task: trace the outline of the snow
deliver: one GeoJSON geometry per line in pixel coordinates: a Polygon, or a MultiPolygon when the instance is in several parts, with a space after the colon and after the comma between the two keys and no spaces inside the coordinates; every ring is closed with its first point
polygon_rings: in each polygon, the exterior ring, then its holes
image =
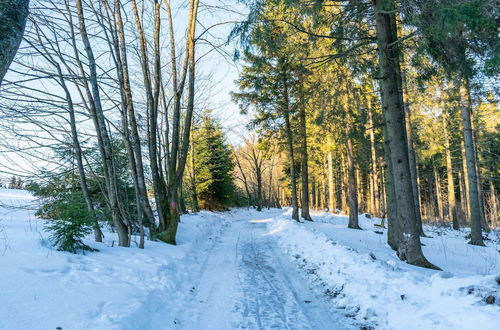
{"type": "Polygon", "coordinates": [[[86,242],[100,252],[76,255],[55,250],[48,243],[42,220],[33,216],[38,203],[28,192],[0,188],[0,329],[161,329],[357,329],[361,327],[383,329],[495,329],[500,320],[500,292],[496,280],[500,270],[498,239],[489,241],[486,248],[467,245],[464,236],[468,233],[428,227],[425,231],[433,238],[424,238],[424,252],[430,261],[443,268],[443,273],[411,266],[398,260],[386,243],[386,230],[373,226],[378,220],[360,216],[361,230],[346,229],[347,217],[313,212],[314,223],[298,223],[289,220],[290,210],[266,210],[262,212],[240,209],[220,213],[202,212],[183,216],[179,227],[177,247],[147,240],[145,249],[117,247],[115,234],[105,230],[105,243],[95,243],[89,238],[86,242]],[[497,297],[495,304],[486,304],[484,298],[490,295],[497,297]]]}
{"type": "Polygon", "coordinates": [[[36,203],[30,195],[24,191],[0,189],[0,270],[0,329],[53,329],[58,326],[64,329],[151,329],[164,327],[165,320],[174,319],[175,305],[184,298],[192,271],[196,270],[198,262],[214,243],[214,239],[228,223],[226,217],[216,213],[202,212],[195,216],[183,216],[178,236],[179,245],[174,247],[163,243],[148,241],[145,249],[119,247],[112,242],[117,239],[114,233],[105,232],[105,242],[101,244],[89,240],[85,242],[101,252],[79,255],[56,251],[50,247],[47,240],[48,234],[43,231],[43,221],[34,218],[36,203]],[[18,209],[21,204],[30,208],[18,209]]]}
{"type": "Polygon", "coordinates": [[[390,329],[497,329],[500,321],[499,293],[500,270],[498,241],[489,243],[488,248],[465,245],[465,232],[457,234],[444,230],[425,228],[434,238],[424,238],[424,252],[430,261],[443,268],[444,273],[420,268],[401,262],[386,243],[386,230],[373,226],[380,221],[360,216],[360,225],[364,230],[347,229],[348,217],[319,213],[312,215],[316,222],[299,224],[290,220],[288,216],[275,217],[268,226],[269,232],[277,236],[280,245],[297,265],[307,271],[310,280],[320,283],[335,298],[331,300],[338,309],[345,309],[345,314],[366,322],[375,328],[390,329]],[[496,296],[496,305],[487,305],[484,301],[487,295],[496,296]]]}

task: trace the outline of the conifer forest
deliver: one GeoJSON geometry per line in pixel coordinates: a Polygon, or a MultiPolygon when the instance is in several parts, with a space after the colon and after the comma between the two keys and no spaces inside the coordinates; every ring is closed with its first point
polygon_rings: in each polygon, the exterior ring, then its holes
{"type": "Polygon", "coordinates": [[[0,329],[214,329],[424,329],[499,329],[500,315],[500,2],[491,0],[0,0],[0,329]]]}

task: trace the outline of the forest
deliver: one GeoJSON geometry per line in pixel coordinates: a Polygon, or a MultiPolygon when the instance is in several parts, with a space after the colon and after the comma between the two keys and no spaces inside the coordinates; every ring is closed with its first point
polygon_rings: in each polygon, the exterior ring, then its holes
{"type": "MultiPolygon", "coordinates": [[[[500,126],[499,91],[500,55],[498,2],[493,0],[181,0],[0,0],[0,184],[0,210],[18,208],[21,217],[40,222],[40,245],[52,251],[69,252],[84,258],[112,258],[115,245],[125,248],[117,258],[143,262],[141,272],[163,256],[168,259],[148,281],[162,283],[162,271],[187,284],[185,272],[200,273],[199,284],[217,280],[220,275],[203,270],[226,259],[223,249],[233,249],[247,272],[237,277],[244,293],[253,282],[257,293],[245,293],[246,300],[258,303],[230,308],[230,293],[198,293],[208,304],[211,299],[225,301],[224,310],[261,308],[276,311],[276,328],[321,329],[397,329],[429,319],[425,314],[396,320],[358,301],[362,288],[349,295],[349,278],[335,278],[328,263],[361,248],[371,261],[398,268],[437,285],[433,273],[444,282],[455,267],[467,272],[480,267],[487,269],[474,280],[460,273],[456,291],[475,296],[472,324],[438,315],[435,329],[474,329],[473,322],[483,322],[478,329],[493,329],[500,316],[500,126]],[[271,261],[274,248],[286,252],[301,270],[329,289],[322,295],[334,299],[354,299],[339,319],[302,323],[316,318],[306,307],[303,318],[292,319],[286,300],[264,296],[266,282],[279,297],[288,287],[308,305],[310,289],[288,284],[258,265],[279,262],[283,273],[298,272],[289,261],[271,261]],[[337,252],[336,242],[349,248],[337,252]],[[16,202],[2,198],[2,191],[16,202]]],[[[136,316],[147,314],[148,323],[115,323],[77,323],[98,328],[177,328],[192,329],[271,328],[274,320],[258,309],[252,319],[209,319],[202,304],[194,313],[198,318],[171,316],[176,326],[163,325],[146,305],[170,297],[150,295],[136,316]]],[[[0,258],[10,250],[18,234],[9,234],[7,211],[0,219],[0,258]]],[[[337,274],[373,269],[347,263],[337,274]]],[[[403,302],[408,293],[395,293],[403,302]]],[[[22,327],[15,319],[10,328],[22,327]]],[[[439,296],[455,295],[444,290],[439,296]]]]}

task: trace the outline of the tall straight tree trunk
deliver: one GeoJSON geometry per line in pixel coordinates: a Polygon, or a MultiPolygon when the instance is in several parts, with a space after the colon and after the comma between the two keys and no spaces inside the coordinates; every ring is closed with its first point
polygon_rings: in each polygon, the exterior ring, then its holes
{"type": "Polygon", "coordinates": [[[442,117],[444,133],[445,143],[446,164],[447,172],[448,201],[448,206],[449,216],[452,223],[453,229],[458,230],[459,226],[457,214],[455,194],[455,188],[453,176],[453,167],[450,146],[450,140],[449,131],[447,125],[446,114],[443,106],[443,112],[442,117]]]}
{"type": "Polygon", "coordinates": [[[470,221],[470,202],[469,181],[467,165],[467,161],[466,157],[464,140],[462,138],[461,145],[462,167],[462,177],[464,185],[464,193],[465,198],[464,200],[465,206],[464,210],[467,223],[468,222],[470,221]]]}
{"type": "Polygon", "coordinates": [[[415,207],[415,211],[417,224],[420,236],[425,236],[422,223],[420,205],[420,194],[418,182],[418,171],[416,155],[413,144],[411,120],[411,110],[410,105],[408,99],[408,95],[406,74],[403,69],[400,76],[404,89],[403,98],[403,102],[405,114],[405,126],[407,139],[408,149],[408,156],[412,188],[415,207]]]}
{"type": "Polygon", "coordinates": [[[309,177],[308,161],[307,138],[306,118],[305,107],[300,105],[299,114],[299,129],[301,137],[301,188],[302,192],[301,197],[301,216],[304,220],[308,221],[312,221],[309,211],[309,177]]]}
{"type": "Polygon", "coordinates": [[[342,210],[343,204],[343,181],[344,177],[342,171],[343,161],[343,157],[341,157],[339,166],[336,169],[336,205],[335,209],[342,210]]]}
{"type": "Polygon", "coordinates": [[[356,229],[360,229],[358,221],[358,197],[356,177],[354,161],[352,140],[350,136],[350,132],[348,130],[347,147],[348,183],[348,197],[349,215],[349,219],[348,228],[356,229]]]}
{"type": "Polygon", "coordinates": [[[17,51],[22,40],[28,14],[29,4],[29,0],[2,0],[0,3],[0,66],[0,85],[17,51]]]}
{"type": "Polygon", "coordinates": [[[330,212],[334,214],[335,206],[335,200],[334,193],[335,195],[334,186],[334,182],[333,161],[333,153],[330,145],[330,147],[327,154],[328,170],[328,207],[330,212]]]}
{"type": "Polygon", "coordinates": [[[370,211],[374,213],[376,216],[380,216],[380,204],[379,189],[378,174],[377,163],[378,161],[376,153],[374,127],[373,114],[373,110],[371,104],[370,98],[368,96],[368,120],[370,140],[371,162],[370,199],[370,211]]]}
{"type": "MultiPolygon", "coordinates": [[[[394,251],[398,251],[398,246],[401,239],[402,231],[401,227],[402,225],[398,219],[398,214],[397,216],[398,209],[396,195],[394,187],[394,176],[392,172],[392,162],[390,161],[391,154],[387,129],[384,125],[384,155],[386,160],[390,159],[385,162],[385,178],[385,198],[386,202],[385,204],[386,210],[385,214],[388,220],[388,243],[394,251]]],[[[383,166],[381,170],[384,170],[383,166]]]]}
{"type": "Polygon", "coordinates": [[[499,215],[498,202],[495,189],[493,180],[491,178],[489,181],[490,195],[490,199],[489,203],[490,207],[490,221],[492,226],[497,226],[499,220],[499,215]]]}
{"type": "Polygon", "coordinates": [[[381,190],[380,194],[381,200],[380,208],[381,220],[381,225],[384,229],[385,227],[385,219],[387,215],[387,209],[386,205],[387,205],[386,199],[386,195],[387,195],[385,187],[386,187],[385,179],[385,173],[384,166],[383,166],[379,164],[380,178],[380,186],[381,190]]]}
{"type": "MultiPolygon", "coordinates": [[[[325,155],[322,166],[322,191],[321,206],[323,209],[327,208],[331,213],[331,209],[329,207],[329,198],[330,194],[328,185],[329,179],[328,180],[325,178],[329,178],[329,173],[327,156],[325,155]]],[[[332,181],[333,179],[333,167],[332,169],[332,181]]],[[[333,186],[333,181],[332,183],[332,188],[333,186]]]]}
{"type": "Polygon", "coordinates": [[[284,67],[282,72],[283,94],[284,105],[283,114],[285,121],[285,127],[287,142],[288,153],[290,170],[291,190],[292,215],[292,219],[299,221],[298,209],[297,188],[295,168],[295,159],[294,155],[293,134],[290,119],[290,109],[289,100],[288,85],[286,73],[286,67],[284,67]]]}
{"type": "Polygon", "coordinates": [[[442,203],[441,183],[439,177],[439,176],[436,168],[434,164],[433,169],[434,180],[435,192],[437,209],[437,213],[436,216],[440,219],[438,220],[443,221],[444,215],[442,203]]]}
{"type": "Polygon", "coordinates": [[[347,161],[345,155],[342,154],[341,159],[342,159],[341,178],[341,188],[342,200],[340,209],[344,212],[348,212],[348,171],[347,166],[348,168],[347,161]]]}
{"type": "Polygon", "coordinates": [[[467,164],[467,175],[469,183],[469,204],[471,220],[471,239],[468,244],[484,246],[484,243],[482,238],[481,221],[481,210],[478,189],[478,178],[476,168],[476,159],[471,121],[471,114],[472,106],[470,100],[470,92],[467,80],[460,85],[461,110],[463,125],[463,136],[466,160],[467,164]]]}
{"type": "Polygon", "coordinates": [[[420,236],[415,207],[408,155],[408,145],[405,128],[404,111],[402,100],[402,89],[400,75],[399,52],[397,48],[397,29],[395,17],[395,7],[392,0],[373,0],[376,19],[376,26],[379,58],[380,76],[380,84],[385,124],[389,141],[390,159],[386,160],[391,162],[394,190],[397,197],[397,216],[400,223],[402,235],[397,243],[397,249],[399,258],[411,264],[424,267],[435,268],[424,256],[421,249],[420,236]]]}
{"type": "Polygon", "coordinates": [[[464,178],[462,170],[462,168],[460,168],[458,172],[459,189],[460,195],[460,209],[461,213],[460,214],[466,219],[468,219],[467,214],[467,201],[465,185],[464,178]]]}

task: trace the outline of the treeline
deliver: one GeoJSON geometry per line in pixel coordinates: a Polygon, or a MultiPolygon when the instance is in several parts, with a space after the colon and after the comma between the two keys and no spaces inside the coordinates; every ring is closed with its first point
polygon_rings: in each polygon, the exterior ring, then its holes
{"type": "Polygon", "coordinates": [[[255,114],[253,125],[264,143],[275,145],[286,161],[282,166],[287,170],[280,188],[285,192],[279,203],[293,205],[293,219],[303,218],[310,221],[309,208],[327,208],[331,211],[340,210],[349,214],[349,228],[359,228],[358,214],[364,211],[388,219],[388,242],[397,252],[400,258],[412,264],[434,268],[425,258],[421,249],[420,236],[424,236],[422,221],[437,221],[451,224],[455,230],[468,223],[471,227],[470,244],[483,245],[482,231],[498,224],[499,134],[500,120],[494,76],[498,73],[498,36],[492,1],[428,1],[420,2],[381,0],[373,1],[301,1],[272,0],[249,2],[249,18],[232,31],[240,36],[241,52],[237,54],[244,63],[238,82],[240,89],[232,96],[240,105],[242,112],[255,114]]]}

